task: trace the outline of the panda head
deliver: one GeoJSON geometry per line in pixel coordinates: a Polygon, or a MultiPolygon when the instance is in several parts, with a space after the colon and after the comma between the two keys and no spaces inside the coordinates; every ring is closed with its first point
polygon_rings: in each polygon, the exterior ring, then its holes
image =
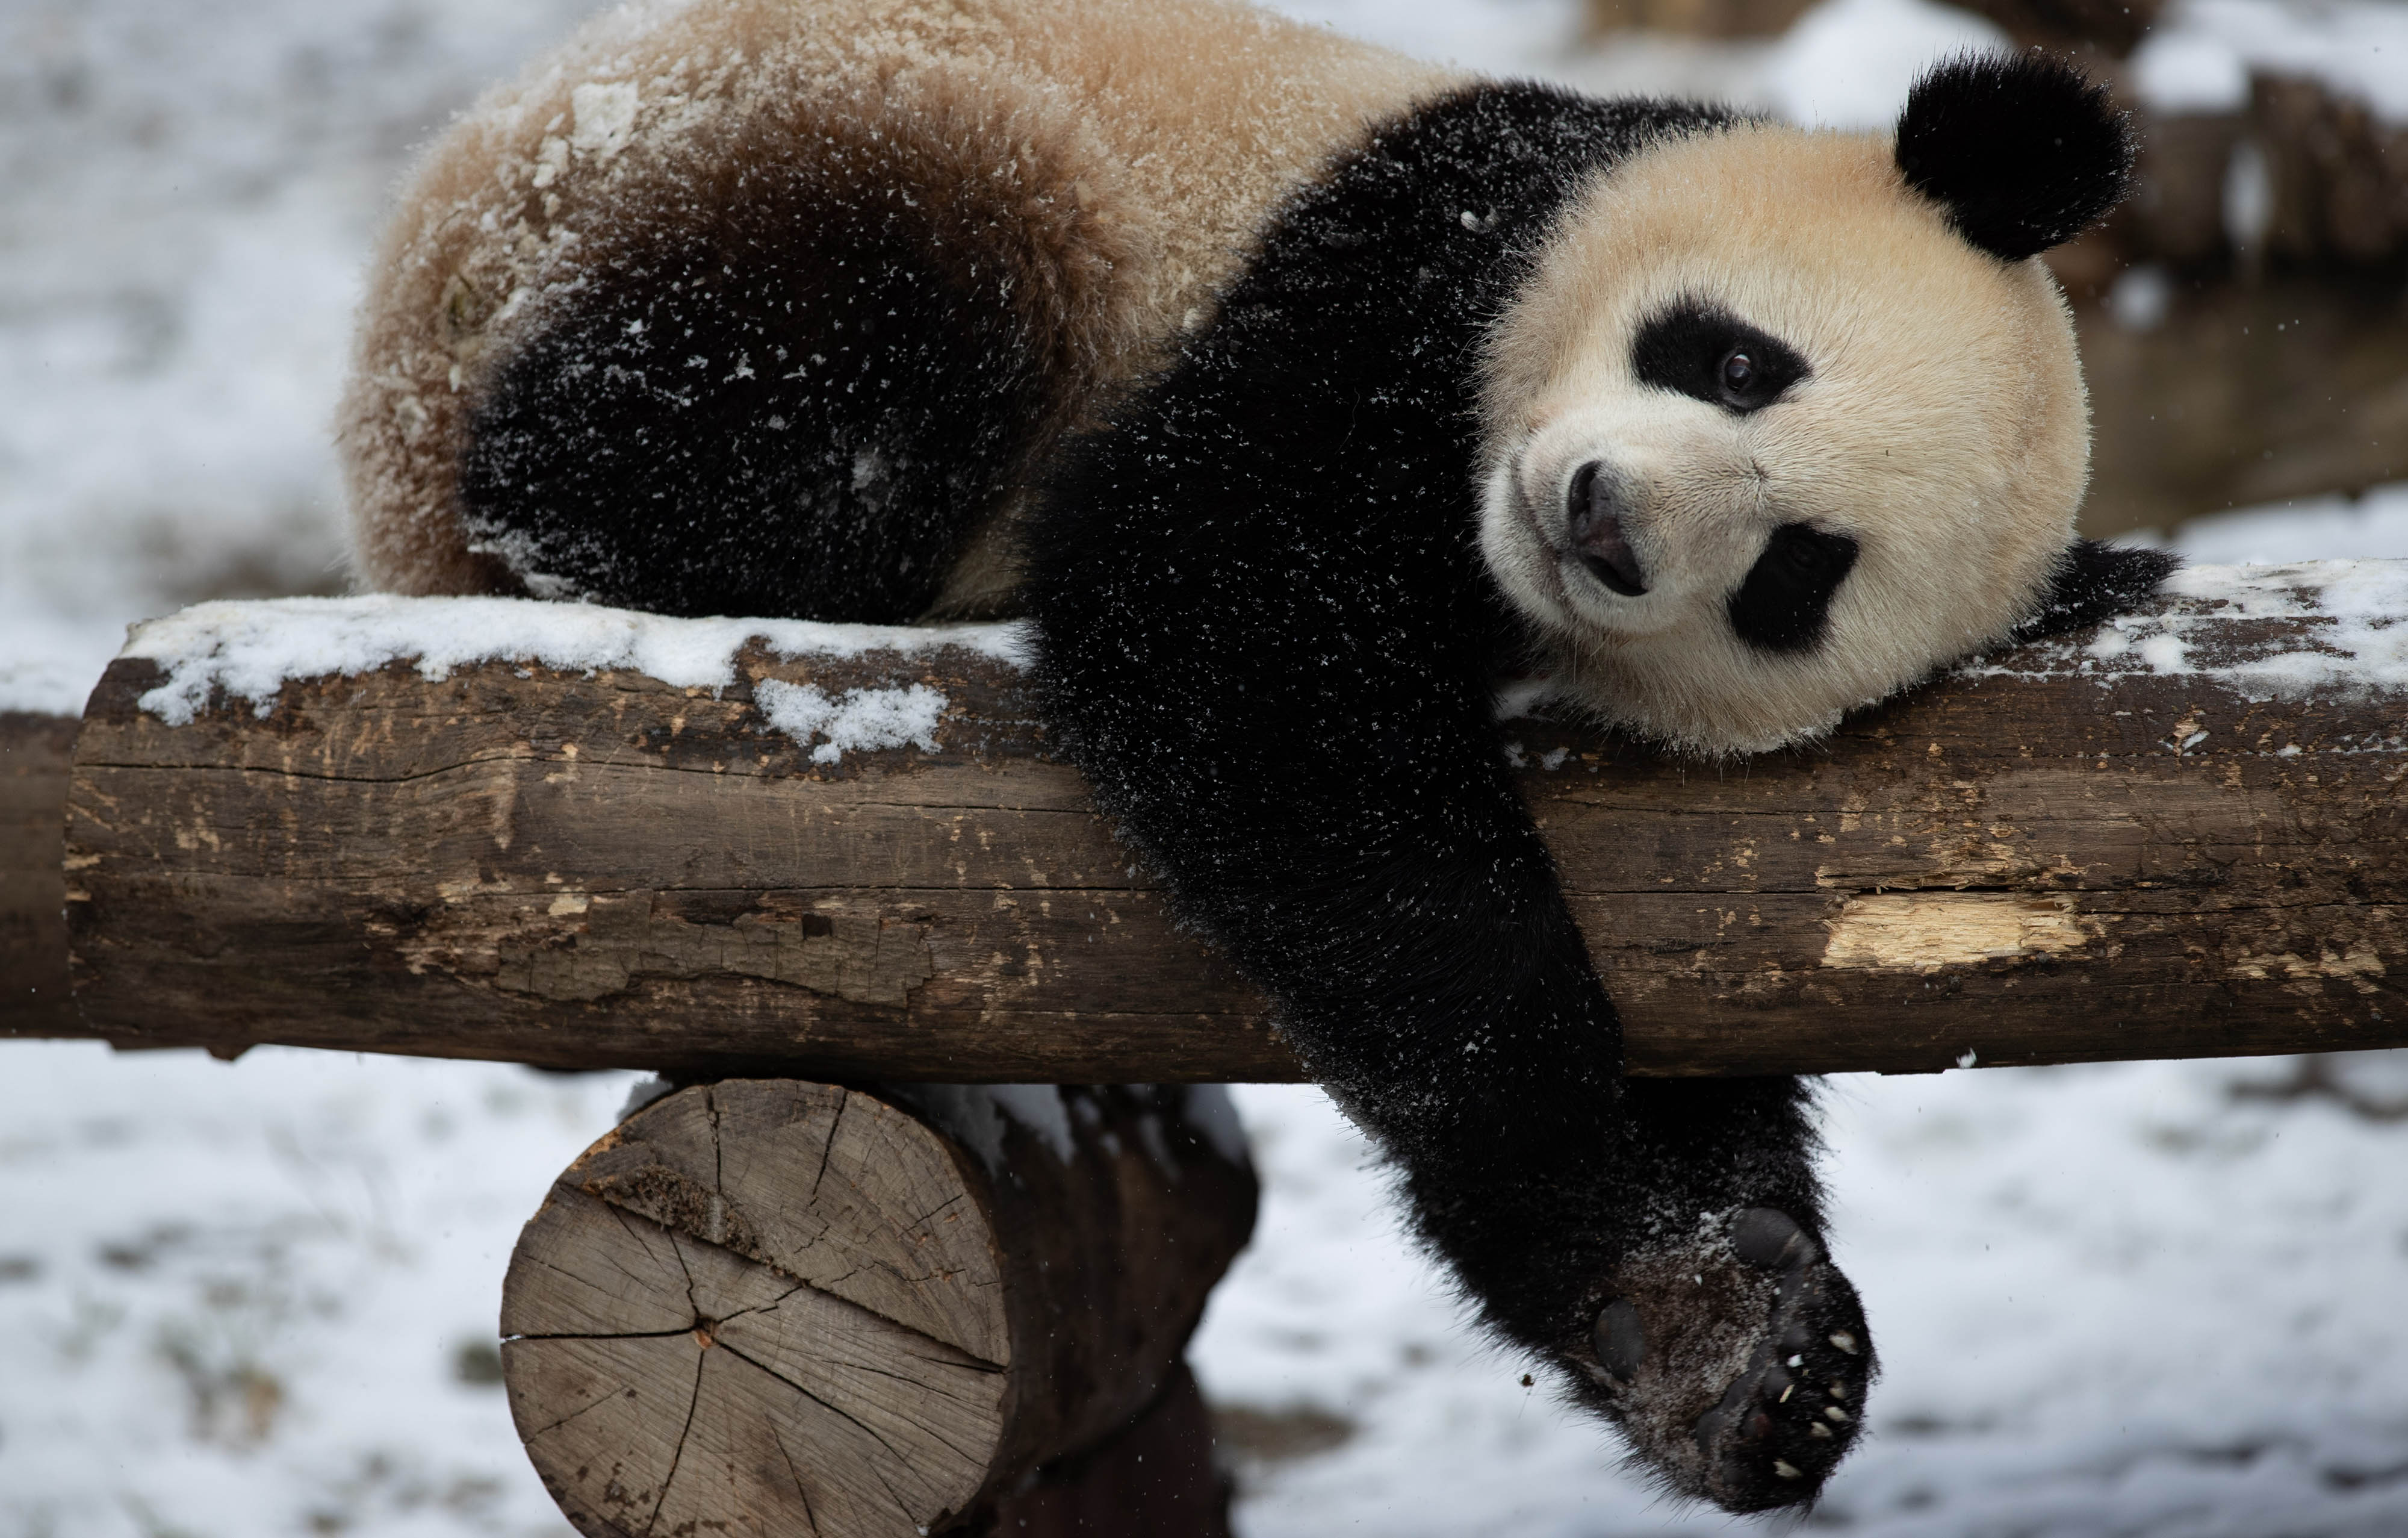
{"type": "Polygon", "coordinates": [[[2088,463],[2088,408],[2068,308],[2038,253],[2088,228],[2126,190],[2131,151],[2124,125],[2102,93],[2063,65],[2032,57],[1956,61],[1918,82],[1891,138],[1750,122],[1663,141],[1607,171],[1569,208],[1492,332],[1484,381],[1483,554],[1509,597],[1549,643],[1552,668],[1580,701],[1646,737],[1704,754],[1764,751],[1827,732],[1842,715],[2001,637],[2099,615],[2153,587],[2172,563],[2151,552],[2114,552],[2072,539],[2088,463]]]}

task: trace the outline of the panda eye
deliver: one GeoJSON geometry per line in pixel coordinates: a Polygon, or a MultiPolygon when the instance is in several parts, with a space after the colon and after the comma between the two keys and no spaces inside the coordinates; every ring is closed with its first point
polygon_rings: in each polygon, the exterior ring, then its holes
{"type": "Polygon", "coordinates": [[[1641,384],[1673,392],[1743,416],[1772,405],[1813,372],[1803,356],[1788,344],[1699,297],[1682,297],[1643,320],[1632,338],[1631,370],[1641,384]]]}

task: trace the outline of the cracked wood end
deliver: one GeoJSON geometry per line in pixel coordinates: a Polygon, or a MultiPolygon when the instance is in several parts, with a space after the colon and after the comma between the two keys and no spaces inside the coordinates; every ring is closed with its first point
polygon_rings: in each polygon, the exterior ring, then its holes
{"type": "MultiPolygon", "coordinates": [[[[1021,676],[991,654],[953,647],[783,658],[748,648],[724,689],[502,663],[289,681],[259,702],[219,696],[177,726],[142,707],[161,665],[121,657],[94,691],[74,754],[65,893],[80,1020],[17,1028],[233,1053],[261,1042],[721,1075],[998,1083],[1263,1080],[1302,1076],[1256,993],[1168,914],[1160,892],[1092,811],[1077,773],[1049,757],[1021,676]],[[755,696],[776,683],[825,691],[922,689],[942,700],[921,746],[846,747],[787,736],[755,696]]],[[[2323,599],[2353,583],[2408,600],[2408,562],[2237,568],[2089,637],[2001,652],[1856,716],[1811,748],[1718,765],[1668,758],[1628,741],[1528,720],[1506,727],[1572,905],[1622,1014],[1635,1074],[1813,1072],[2408,1046],[2408,704],[2390,597],[2343,612],[2323,599]]]]}
{"type": "Polygon", "coordinates": [[[510,1410],[533,1462],[572,1523],[589,1538],[705,1531],[909,1538],[982,1519],[1041,1465],[1105,1442],[1181,1381],[1182,1350],[1210,1288],[1250,1234],[1256,1191],[1250,1169],[1187,1113],[1191,1090],[1062,1089],[1025,1122],[988,1100],[944,1095],[945,1115],[918,1114],[885,1098],[820,1083],[735,1080],[681,1090],[640,1111],[570,1166],[520,1239],[505,1284],[501,1326],[510,1410]]]}

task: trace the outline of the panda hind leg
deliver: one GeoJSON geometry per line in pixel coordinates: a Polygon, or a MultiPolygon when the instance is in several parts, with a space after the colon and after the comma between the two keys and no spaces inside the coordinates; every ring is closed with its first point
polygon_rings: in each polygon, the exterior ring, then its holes
{"type": "Polygon", "coordinates": [[[874,162],[829,170],[797,153],[789,165],[762,153],[745,177],[700,178],[685,196],[629,210],[626,228],[581,282],[553,300],[498,367],[473,413],[457,483],[473,548],[500,556],[531,592],[678,614],[734,614],[901,624],[927,609],[971,535],[1003,502],[1053,410],[1043,363],[1044,341],[1013,295],[1010,265],[978,247],[975,218],[946,208],[897,168],[874,162]]]}

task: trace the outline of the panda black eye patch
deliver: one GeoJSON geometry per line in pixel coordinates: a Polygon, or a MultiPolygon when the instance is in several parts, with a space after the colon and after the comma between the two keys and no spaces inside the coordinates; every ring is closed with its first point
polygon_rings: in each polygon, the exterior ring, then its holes
{"type": "Polygon", "coordinates": [[[1744,415],[1769,406],[1812,372],[1802,356],[1781,340],[1719,309],[1694,298],[1683,298],[1656,313],[1639,326],[1632,347],[1633,370],[1641,383],[1668,390],[1744,415]]]}
{"type": "Polygon", "coordinates": [[[1745,642],[1765,651],[1787,654],[1808,650],[1819,642],[1827,627],[1830,600],[1856,563],[1860,546],[1852,536],[1817,529],[1803,523],[1780,525],[1772,532],[1761,555],[1727,604],[1733,631],[1745,642]]]}

